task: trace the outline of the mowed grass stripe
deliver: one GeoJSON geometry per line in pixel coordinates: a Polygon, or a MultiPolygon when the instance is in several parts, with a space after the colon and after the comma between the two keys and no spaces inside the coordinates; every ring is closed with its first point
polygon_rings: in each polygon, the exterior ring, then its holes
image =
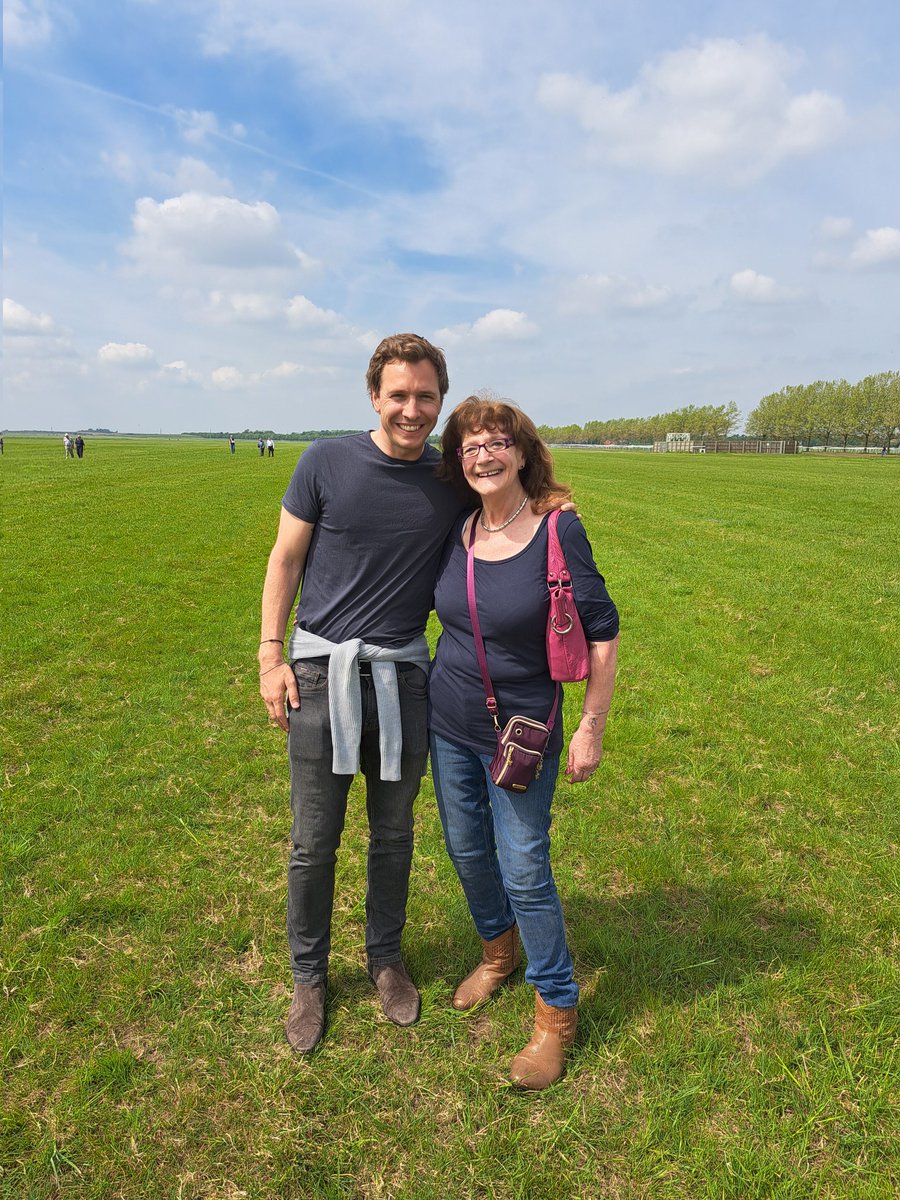
{"type": "MultiPolygon", "coordinates": [[[[2,460],[4,557],[3,1042],[2,1195],[152,1196],[889,1197],[897,1191],[897,712],[896,671],[898,475],[893,461],[559,452],[559,475],[571,481],[600,566],[623,613],[622,671],[602,769],[590,788],[558,787],[553,856],[584,996],[580,1039],[566,1083],[537,1099],[507,1089],[504,1067],[526,1037],[532,997],[520,978],[483,1012],[463,1018],[449,1010],[450,989],[478,953],[463,899],[444,852],[429,781],[420,795],[407,956],[425,997],[421,1024],[400,1032],[382,1018],[363,970],[365,823],[361,788],[355,784],[339,863],[328,1040],[310,1063],[291,1057],[280,1033],[288,999],[283,926],[284,872],[289,826],[286,758],[255,693],[258,599],[281,497],[299,448],[280,444],[272,461],[247,446],[194,441],[90,439],[83,462],[66,462],[55,440],[8,438],[2,460]]],[[[567,688],[567,726],[577,720],[581,689],[567,688]]]]}

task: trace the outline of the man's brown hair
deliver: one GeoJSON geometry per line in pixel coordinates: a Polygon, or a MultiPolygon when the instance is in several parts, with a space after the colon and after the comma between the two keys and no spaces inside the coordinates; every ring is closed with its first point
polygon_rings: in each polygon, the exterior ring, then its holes
{"type": "Polygon", "coordinates": [[[389,336],[382,340],[371,357],[366,376],[368,391],[379,395],[383,370],[388,363],[395,361],[414,363],[427,360],[433,364],[437,374],[440,398],[442,401],[449,388],[449,380],[446,362],[443,351],[419,335],[412,333],[403,333],[389,336]]]}

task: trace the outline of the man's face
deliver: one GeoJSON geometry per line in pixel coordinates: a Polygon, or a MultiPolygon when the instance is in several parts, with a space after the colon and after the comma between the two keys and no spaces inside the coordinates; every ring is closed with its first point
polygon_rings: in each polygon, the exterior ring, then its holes
{"type": "Polygon", "coordinates": [[[391,361],[383,368],[380,391],[371,393],[373,407],[380,417],[380,425],[373,435],[373,440],[383,452],[391,457],[413,461],[420,457],[426,442],[436,425],[442,406],[436,369],[428,359],[417,362],[391,361]]]}

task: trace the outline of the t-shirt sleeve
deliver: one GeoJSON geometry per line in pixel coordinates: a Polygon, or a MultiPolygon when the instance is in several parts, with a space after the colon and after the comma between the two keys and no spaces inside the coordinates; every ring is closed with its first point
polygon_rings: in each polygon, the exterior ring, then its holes
{"type": "Polygon", "coordinates": [[[312,524],[317,523],[322,512],[322,475],[325,465],[320,443],[314,441],[301,455],[295,468],[281,504],[292,516],[312,524]]]}
{"type": "Polygon", "coordinates": [[[591,642],[609,641],[615,638],[619,631],[619,619],[617,609],[607,590],[604,579],[597,569],[589,540],[581,522],[574,513],[562,513],[557,528],[571,579],[577,609],[587,638],[591,642]]]}

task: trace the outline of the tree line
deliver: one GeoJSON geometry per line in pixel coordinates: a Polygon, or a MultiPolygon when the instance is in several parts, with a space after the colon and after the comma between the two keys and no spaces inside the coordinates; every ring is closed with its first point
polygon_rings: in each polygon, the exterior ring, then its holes
{"type": "Polygon", "coordinates": [[[724,438],[737,427],[740,415],[736,403],[731,402],[717,406],[688,406],[649,417],[625,417],[602,421],[591,421],[583,425],[540,426],[539,431],[545,441],[557,444],[649,444],[664,439],[668,432],[688,432],[695,439],[724,438]]]}
{"type": "Polygon", "coordinates": [[[871,441],[888,448],[900,429],[900,371],[890,371],[867,376],[853,385],[844,379],[785,386],[778,392],[765,396],[750,414],[746,424],[747,434],[762,438],[794,438],[810,446],[814,442],[827,448],[833,440],[844,448],[850,443],[868,448],[871,441]]]}
{"type": "MultiPolygon", "coordinates": [[[[233,433],[236,440],[249,440],[255,442],[261,437],[265,440],[270,437],[279,441],[300,441],[305,442],[319,439],[337,437],[362,432],[356,429],[336,430],[308,430],[300,432],[278,433],[273,430],[245,430],[233,433]]],[[[228,440],[232,433],[221,431],[216,432],[204,431],[197,432],[185,432],[180,436],[199,438],[228,440]]]]}
{"type": "MultiPolygon", "coordinates": [[[[788,386],[763,398],[747,418],[744,436],[765,439],[795,439],[808,445],[861,445],[867,449],[871,443],[889,447],[900,434],[900,370],[870,375],[852,385],[843,379],[788,386]]],[[[736,432],[740,416],[736,403],[717,405],[687,406],[648,417],[627,417],[558,426],[541,425],[538,430],[547,443],[583,445],[622,444],[653,444],[672,432],[688,432],[694,440],[723,439],[736,432]]],[[[309,441],[352,434],[360,430],[310,430],[288,433],[246,429],[234,435],[237,439],[256,441],[259,437],[287,441],[309,441]]],[[[201,431],[182,436],[227,440],[230,433],[201,431]]],[[[428,440],[438,443],[437,434],[428,440]]]]}

